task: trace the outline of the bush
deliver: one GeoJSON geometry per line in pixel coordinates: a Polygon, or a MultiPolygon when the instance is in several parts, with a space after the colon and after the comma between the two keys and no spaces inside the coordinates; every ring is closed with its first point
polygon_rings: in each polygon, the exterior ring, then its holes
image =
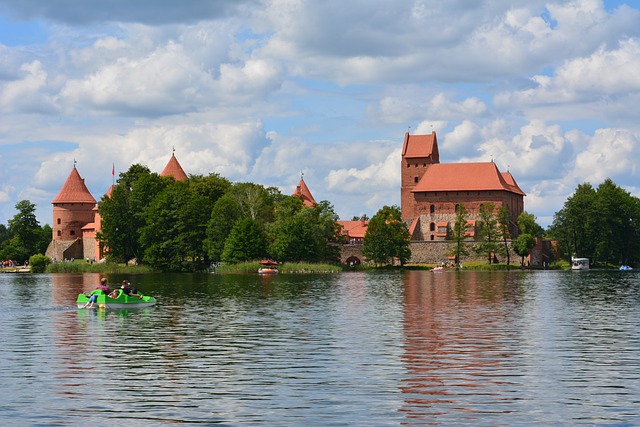
{"type": "Polygon", "coordinates": [[[43,273],[51,262],[50,258],[42,254],[35,254],[29,258],[29,264],[31,267],[31,271],[35,273],[43,273]]]}

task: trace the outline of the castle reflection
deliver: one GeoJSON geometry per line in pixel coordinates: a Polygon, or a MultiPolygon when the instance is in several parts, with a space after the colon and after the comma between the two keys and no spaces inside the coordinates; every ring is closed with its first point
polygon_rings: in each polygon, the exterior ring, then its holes
{"type": "Polygon", "coordinates": [[[410,271],[403,275],[405,352],[403,358],[407,374],[401,385],[405,404],[402,410],[409,419],[426,419],[459,411],[473,414],[482,400],[483,411],[492,400],[499,405],[508,405],[512,397],[502,395],[509,368],[508,359],[513,357],[509,344],[518,336],[517,325],[506,325],[512,317],[505,315],[504,310],[518,309],[521,291],[516,281],[511,280],[508,273],[466,272],[442,272],[426,274],[422,271],[410,271]]]}

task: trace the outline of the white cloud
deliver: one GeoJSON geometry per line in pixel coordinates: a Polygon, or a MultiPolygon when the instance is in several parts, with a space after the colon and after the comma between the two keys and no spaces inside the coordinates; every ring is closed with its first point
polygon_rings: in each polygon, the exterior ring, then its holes
{"type": "Polygon", "coordinates": [[[326,180],[329,190],[335,190],[339,188],[342,192],[371,194],[382,191],[390,190],[397,191],[400,178],[400,155],[401,147],[395,149],[379,162],[361,169],[355,168],[329,170],[326,180]]]}
{"type": "Polygon", "coordinates": [[[0,87],[0,107],[2,111],[10,113],[21,112],[28,112],[48,114],[56,111],[55,100],[46,92],[47,80],[47,72],[42,68],[42,64],[37,60],[27,64],[23,64],[20,68],[21,74],[20,78],[9,82],[0,87]]]}

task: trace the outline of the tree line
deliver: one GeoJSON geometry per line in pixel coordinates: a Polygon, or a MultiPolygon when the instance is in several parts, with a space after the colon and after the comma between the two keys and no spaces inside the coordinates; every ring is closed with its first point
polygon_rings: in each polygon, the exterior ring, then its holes
{"type": "Polygon", "coordinates": [[[52,237],[52,228],[47,224],[40,226],[35,214],[36,206],[28,200],[21,200],[15,206],[17,212],[12,219],[8,219],[8,225],[0,224],[0,262],[13,261],[22,266],[33,254],[44,254],[52,237]]]}
{"type": "Polygon", "coordinates": [[[338,217],[330,203],[325,200],[313,207],[305,206],[299,197],[283,195],[277,188],[250,183],[233,183],[215,173],[206,176],[192,175],[186,180],[177,181],[170,177],[162,177],[142,165],[132,165],[128,171],[121,174],[110,195],[105,195],[97,205],[101,218],[101,229],[97,236],[107,255],[112,261],[123,262],[135,259],[156,269],[167,271],[187,271],[200,270],[217,261],[234,263],[268,257],[284,261],[300,261],[334,263],[339,262],[340,229],[337,223],[338,217]]]}
{"type": "Polygon", "coordinates": [[[614,264],[637,265],[640,260],[640,198],[631,196],[629,192],[616,185],[611,179],[607,179],[595,188],[589,183],[580,184],[564,204],[563,208],[554,215],[554,220],[548,231],[548,237],[557,240],[564,254],[568,257],[572,256],[588,258],[592,264],[614,264]]]}

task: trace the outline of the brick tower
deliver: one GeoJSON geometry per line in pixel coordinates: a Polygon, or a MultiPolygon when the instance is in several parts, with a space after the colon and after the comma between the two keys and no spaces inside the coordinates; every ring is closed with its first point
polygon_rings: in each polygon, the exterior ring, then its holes
{"type": "Polygon", "coordinates": [[[96,201],[87,188],[75,165],[57,196],[53,200],[53,215],[52,238],[46,253],[51,259],[59,261],[74,258],[83,258],[84,253],[83,249],[82,228],[86,225],[94,222],[96,201]]]}
{"type": "Polygon", "coordinates": [[[412,191],[425,173],[429,165],[440,163],[436,134],[433,130],[431,135],[411,135],[407,132],[405,135],[402,152],[401,181],[401,200],[402,218],[411,220],[417,215],[416,208],[416,201],[412,191]]]}

